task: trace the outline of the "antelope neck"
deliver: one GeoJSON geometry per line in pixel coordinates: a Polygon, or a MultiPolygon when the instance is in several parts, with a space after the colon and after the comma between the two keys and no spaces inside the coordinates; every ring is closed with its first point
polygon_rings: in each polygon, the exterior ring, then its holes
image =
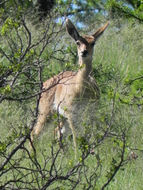
{"type": "Polygon", "coordinates": [[[87,58],[89,59],[83,58],[85,59],[81,58],[81,60],[79,57],[79,61],[78,63],[80,67],[77,73],[76,85],[77,91],[77,92],[81,92],[84,87],[84,82],[86,85],[87,80],[88,82],[88,77],[91,71],[92,67],[92,58],[87,58]]]}
{"type": "Polygon", "coordinates": [[[82,59],[84,58],[79,58],[79,63],[80,69],[79,67],[78,75],[81,77],[79,78],[87,79],[87,78],[90,73],[92,69],[92,57],[90,58],[86,58],[82,59]]]}

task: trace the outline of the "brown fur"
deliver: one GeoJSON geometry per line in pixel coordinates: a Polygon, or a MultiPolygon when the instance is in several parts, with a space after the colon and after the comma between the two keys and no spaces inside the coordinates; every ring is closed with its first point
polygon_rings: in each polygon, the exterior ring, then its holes
{"type": "Polygon", "coordinates": [[[40,132],[41,131],[46,120],[46,117],[55,111],[57,111],[61,114],[68,119],[69,127],[71,128],[73,136],[73,140],[76,151],[76,137],[75,133],[72,119],[72,115],[74,100],[77,98],[82,97],[81,101],[85,98],[90,98],[95,97],[95,94],[89,89],[94,89],[94,93],[95,91],[99,96],[99,90],[97,86],[95,81],[90,75],[92,68],[92,61],[93,49],[94,43],[99,36],[101,35],[108,25],[107,23],[104,27],[101,27],[96,33],[91,36],[80,36],[76,29],[72,23],[68,18],[66,22],[67,31],[76,42],[78,51],[79,61],[78,63],[80,67],[78,71],[77,72],[67,71],[61,73],[56,76],[55,76],[48,80],[42,85],[45,90],[48,89],[51,85],[56,84],[51,89],[46,91],[41,94],[41,97],[39,105],[39,114],[37,122],[31,134],[31,140],[33,141],[34,136],[37,136],[40,132]],[[84,57],[84,53],[86,54],[84,57]]]}

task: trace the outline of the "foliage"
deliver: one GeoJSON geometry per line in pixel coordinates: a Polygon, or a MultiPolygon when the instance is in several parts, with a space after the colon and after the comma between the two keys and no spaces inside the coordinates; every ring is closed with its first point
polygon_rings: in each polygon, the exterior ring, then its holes
{"type": "Polygon", "coordinates": [[[143,20],[143,1],[141,0],[133,1],[135,0],[124,0],[120,1],[112,0],[108,0],[107,5],[108,8],[110,9],[112,16],[115,16],[115,13],[119,14],[120,16],[123,15],[129,18],[129,17],[134,18],[142,22],[143,20]]]}
{"type": "MultiPolygon", "coordinates": [[[[113,0],[108,2],[108,7],[104,6],[107,2],[103,1],[93,1],[89,0],[85,1],[56,1],[55,7],[49,11],[48,15],[42,21],[35,5],[35,1],[5,1],[1,5],[0,16],[1,14],[0,35],[1,42],[0,47],[0,128],[0,189],[42,189],[107,189],[142,189],[142,146],[143,141],[142,132],[142,95],[143,91],[142,76],[143,71],[142,64],[142,24],[132,21],[128,24],[126,20],[118,19],[111,20],[109,28],[103,37],[97,43],[95,49],[95,56],[93,60],[93,74],[97,81],[101,92],[101,97],[99,101],[91,102],[79,115],[80,120],[77,131],[78,154],[76,161],[74,158],[73,144],[70,131],[57,143],[53,133],[54,129],[62,118],[57,114],[47,123],[48,127],[40,137],[30,150],[29,146],[30,138],[30,132],[35,124],[38,111],[39,101],[42,91],[42,85],[44,81],[63,70],[77,70],[75,63],[77,56],[75,46],[71,43],[70,38],[66,34],[64,26],[65,15],[72,16],[79,21],[84,20],[83,24],[88,25],[86,30],[90,32],[97,21],[94,21],[95,17],[104,20],[106,16],[106,11],[113,6],[120,5],[120,8],[124,8],[125,4],[113,0]],[[129,184],[127,180],[130,176],[132,180],[129,184]]],[[[134,8],[131,13],[141,18],[142,1],[125,1],[129,4],[134,8]]]]}

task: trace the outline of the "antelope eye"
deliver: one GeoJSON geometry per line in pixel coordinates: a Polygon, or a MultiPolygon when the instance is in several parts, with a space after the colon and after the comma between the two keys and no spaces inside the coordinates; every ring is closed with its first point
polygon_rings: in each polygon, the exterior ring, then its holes
{"type": "Polygon", "coordinates": [[[78,41],[75,42],[77,43],[75,44],[80,45],[80,42],[78,41]]]}
{"type": "Polygon", "coordinates": [[[92,41],[91,46],[94,46],[95,44],[95,42],[93,42],[92,41]]]}

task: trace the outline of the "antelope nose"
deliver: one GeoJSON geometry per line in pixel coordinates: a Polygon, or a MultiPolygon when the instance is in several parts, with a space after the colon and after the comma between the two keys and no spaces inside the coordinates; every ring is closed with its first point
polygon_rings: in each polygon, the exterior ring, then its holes
{"type": "Polygon", "coordinates": [[[82,52],[82,56],[84,57],[89,53],[87,52],[89,51],[85,50],[83,51],[82,52]]]}

